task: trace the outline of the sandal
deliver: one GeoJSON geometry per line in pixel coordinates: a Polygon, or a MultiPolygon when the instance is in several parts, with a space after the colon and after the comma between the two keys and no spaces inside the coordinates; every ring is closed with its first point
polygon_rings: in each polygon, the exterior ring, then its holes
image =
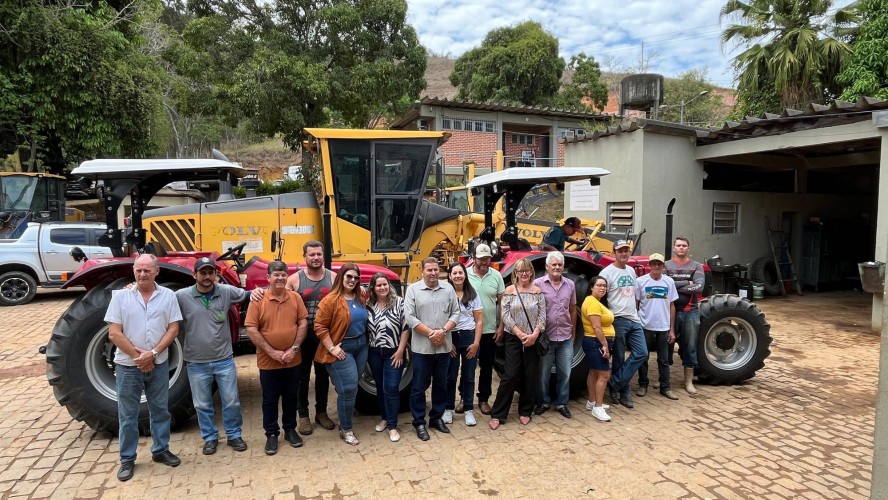
{"type": "Polygon", "coordinates": [[[360,442],[351,430],[347,431],[340,430],[340,436],[345,442],[345,443],[353,446],[357,446],[360,442]]]}
{"type": "Polygon", "coordinates": [[[501,424],[500,420],[495,418],[492,418],[489,422],[489,426],[492,430],[496,430],[501,424]]]}
{"type": "Polygon", "coordinates": [[[528,425],[531,421],[531,417],[529,416],[520,416],[519,418],[519,422],[523,425],[528,425]]]}
{"type": "Polygon", "coordinates": [[[375,427],[375,431],[378,432],[383,432],[387,427],[387,421],[385,420],[381,420],[375,427]]]}

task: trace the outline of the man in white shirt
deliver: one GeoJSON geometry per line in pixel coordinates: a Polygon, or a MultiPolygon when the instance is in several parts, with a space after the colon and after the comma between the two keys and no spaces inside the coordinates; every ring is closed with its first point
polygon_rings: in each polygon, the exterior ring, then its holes
{"type": "MultiPolygon", "coordinates": [[[[654,345],[657,350],[657,363],[659,370],[660,394],[671,400],[679,399],[671,390],[670,381],[670,361],[671,346],[675,341],[675,332],[674,328],[676,315],[675,302],[679,297],[674,281],[664,273],[666,260],[662,254],[654,253],[649,256],[650,272],[636,281],[636,298],[638,302],[639,318],[650,350],[654,345]]],[[[646,393],[649,385],[648,370],[649,354],[639,367],[638,388],[637,396],[643,397],[646,393]]]]}
{"type": "Polygon", "coordinates": [[[120,466],[117,476],[121,482],[133,478],[139,434],[139,412],[143,389],[147,399],[153,443],[151,449],[153,461],[172,467],[178,466],[182,462],[169,449],[171,417],[168,408],[169,383],[168,348],[178,335],[178,323],[182,318],[175,292],[157,284],[155,280],[159,272],[157,258],[150,254],[143,254],[134,261],[135,287],[113,291],[111,300],[104,319],[109,325],[109,339],[117,347],[114,360],[118,403],[120,466]]]}

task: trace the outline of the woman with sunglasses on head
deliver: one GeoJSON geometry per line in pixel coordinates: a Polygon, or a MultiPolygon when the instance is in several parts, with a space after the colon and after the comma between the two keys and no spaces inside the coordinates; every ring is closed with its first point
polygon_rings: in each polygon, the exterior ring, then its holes
{"type": "Polygon", "coordinates": [[[405,355],[410,332],[403,315],[403,299],[396,294],[385,274],[379,272],[372,276],[369,283],[368,320],[369,351],[368,362],[376,384],[377,397],[382,419],[375,427],[376,432],[382,432],[388,428],[390,440],[395,443],[401,439],[397,428],[400,399],[399,389],[404,367],[405,355]]]}
{"type": "Polygon", "coordinates": [[[457,324],[452,332],[453,345],[447,380],[447,404],[443,419],[446,424],[452,423],[456,397],[457,379],[459,377],[460,404],[467,426],[476,426],[476,420],[473,409],[475,371],[477,364],[477,356],[480,345],[482,330],[482,306],[480,298],[468,279],[466,267],[460,261],[450,265],[448,272],[448,282],[453,286],[458,299],[460,314],[457,324]]]}
{"type": "Polygon", "coordinates": [[[603,405],[604,395],[611,372],[610,366],[611,352],[614,344],[615,330],[613,325],[614,315],[607,307],[607,300],[608,282],[604,277],[598,276],[593,278],[590,284],[590,294],[584,301],[581,308],[581,317],[584,331],[583,348],[589,369],[587,377],[587,385],[588,397],[586,408],[592,412],[592,416],[601,421],[610,421],[611,417],[606,412],[608,405],[603,405]]]}
{"type": "Polygon", "coordinates": [[[539,373],[540,359],[535,343],[544,330],[546,322],[546,302],[541,289],[533,284],[534,276],[534,267],[528,259],[523,258],[514,265],[512,276],[512,284],[506,288],[502,301],[501,314],[504,327],[505,357],[504,371],[492,410],[489,425],[495,431],[507,418],[515,391],[519,389],[522,380],[526,381],[520,394],[518,407],[519,421],[522,425],[529,425],[539,389],[540,371],[539,373]]]}
{"type": "Polygon", "coordinates": [[[363,371],[367,361],[368,349],[366,333],[368,314],[360,285],[360,270],[355,264],[347,263],[342,265],[333,284],[333,290],[319,303],[315,319],[315,332],[322,346],[318,350],[314,360],[326,365],[337,394],[337,408],[340,421],[340,436],[347,444],[355,446],[359,443],[352,430],[353,424],[352,420],[358,388],[358,378],[363,371]]]}

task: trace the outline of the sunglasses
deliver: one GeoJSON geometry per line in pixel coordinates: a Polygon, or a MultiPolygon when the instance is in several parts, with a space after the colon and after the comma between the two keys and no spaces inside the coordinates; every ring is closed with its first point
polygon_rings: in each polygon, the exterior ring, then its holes
{"type": "Polygon", "coordinates": [[[345,276],[344,274],[344,279],[352,281],[355,281],[359,279],[361,277],[358,275],[350,274],[346,274],[345,276]]]}

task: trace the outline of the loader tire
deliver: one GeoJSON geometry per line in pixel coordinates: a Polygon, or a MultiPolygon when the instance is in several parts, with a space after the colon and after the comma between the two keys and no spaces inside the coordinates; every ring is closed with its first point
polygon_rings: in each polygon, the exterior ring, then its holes
{"type": "MultiPolygon", "coordinates": [[[[75,420],[84,422],[94,430],[118,435],[118,420],[114,355],[116,348],[108,337],[108,326],[103,319],[111,299],[112,290],[122,288],[134,280],[128,277],[95,287],[73,302],[56,323],[49,343],[46,348],[47,366],[47,377],[58,402],[65,407],[75,420]]],[[[173,429],[189,421],[194,412],[181,344],[178,339],[169,347],[169,369],[170,375],[169,408],[173,429]]],[[[149,435],[150,429],[147,402],[143,399],[140,406],[138,427],[141,435],[149,435]]]]}

